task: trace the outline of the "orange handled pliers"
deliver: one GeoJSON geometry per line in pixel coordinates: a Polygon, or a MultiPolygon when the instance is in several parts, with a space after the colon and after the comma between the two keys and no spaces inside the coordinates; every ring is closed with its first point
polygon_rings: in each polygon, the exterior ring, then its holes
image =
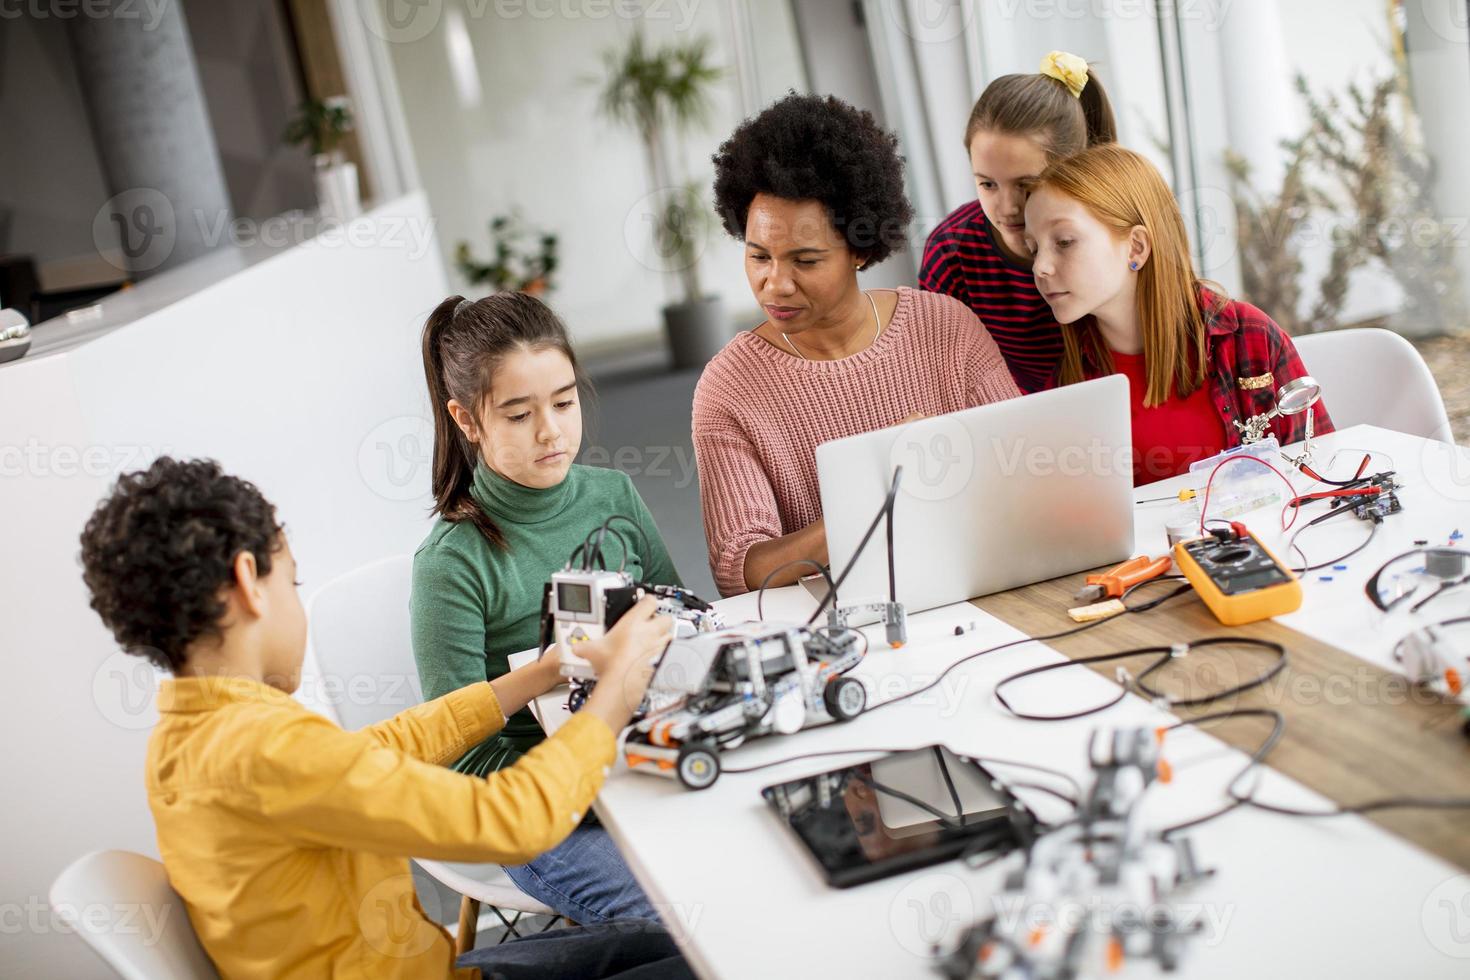
{"type": "Polygon", "coordinates": [[[1131,587],[1163,575],[1172,566],[1172,558],[1167,555],[1154,559],[1142,554],[1125,562],[1105,573],[1090,575],[1086,578],[1087,585],[1077,593],[1076,598],[1081,601],[1095,602],[1105,598],[1119,598],[1131,587]]]}

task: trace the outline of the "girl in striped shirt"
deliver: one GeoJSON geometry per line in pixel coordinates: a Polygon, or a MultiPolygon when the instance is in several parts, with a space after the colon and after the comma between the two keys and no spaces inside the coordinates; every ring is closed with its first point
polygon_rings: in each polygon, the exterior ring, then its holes
{"type": "Polygon", "coordinates": [[[1051,385],[1062,351],[1062,337],[1050,309],[1035,287],[1024,236],[1024,209],[1030,184],[1048,165],[1090,146],[1117,140],[1113,111],[1101,82],[1081,57],[1054,51],[1043,60],[1040,73],[1005,75],[987,86],[972,110],[964,136],[976,183],[977,199],[953,211],[928,237],[919,276],[920,288],[951,295],[972,309],[992,334],[1019,388],[1027,394],[1051,385]]]}

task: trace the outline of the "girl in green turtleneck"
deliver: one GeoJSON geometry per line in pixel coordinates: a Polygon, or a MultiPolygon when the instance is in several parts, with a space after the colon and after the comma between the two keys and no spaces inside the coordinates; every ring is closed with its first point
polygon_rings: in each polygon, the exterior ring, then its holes
{"type": "MultiPolygon", "coordinates": [[[[538,646],[543,587],[588,534],[614,514],[630,518],[643,533],[611,536],[602,548],[611,568],[626,556],[626,568],[636,579],[659,584],[681,584],[653,520],[626,473],[572,464],[583,437],[579,389],[585,383],[562,323],[543,303],[523,293],[501,293],[474,302],[455,296],[442,302],[429,317],[423,333],[423,355],[435,426],[432,485],[438,522],[415,554],[411,606],[413,647],[426,699],[509,672],[508,655],[538,646]]],[[[530,864],[505,870],[520,889],[580,924],[627,917],[658,918],[603,829],[586,823],[563,844],[530,864]]],[[[542,730],[527,709],[510,717],[503,730],[453,763],[456,770],[482,775],[508,766],[543,739],[542,730]]],[[[541,659],[546,691],[559,683],[553,656],[541,659]]]]}

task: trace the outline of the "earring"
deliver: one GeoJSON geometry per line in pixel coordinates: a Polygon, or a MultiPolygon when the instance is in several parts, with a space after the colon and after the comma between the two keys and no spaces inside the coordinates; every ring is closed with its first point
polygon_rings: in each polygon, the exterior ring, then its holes
{"type": "Polygon", "coordinates": [[[1137,271],[1140,265],[1136,262],[1130,262],[1129,267],[1131,271],[1137,271]]]}

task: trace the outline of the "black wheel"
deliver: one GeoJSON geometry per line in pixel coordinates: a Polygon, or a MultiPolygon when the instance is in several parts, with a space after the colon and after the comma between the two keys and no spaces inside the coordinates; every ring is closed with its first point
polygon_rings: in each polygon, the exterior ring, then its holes
{"type": "Polygon", "coordinates": [[[567,702],[567,710],[573,714],[583,707],[592,689],[592,683],[588,682],[572,681],[567,702]]]}
{"type": "Polygon", "coordinates": [[[839,721],[847,721],[862,713],[866,706],[866,691],[861,681],[850,677],[840,676],[828,682],[823,691],[824,704],[830,716],[839,721]]]}
{"type": "Polygon", "coordinates": [[[720,765],[717,750],[711,745],[702,741],[681,746],[678,753],[676,770],[679,780],[688,788],[695,790],[705,789],[714,784],[720,773],[720,765]]]}

